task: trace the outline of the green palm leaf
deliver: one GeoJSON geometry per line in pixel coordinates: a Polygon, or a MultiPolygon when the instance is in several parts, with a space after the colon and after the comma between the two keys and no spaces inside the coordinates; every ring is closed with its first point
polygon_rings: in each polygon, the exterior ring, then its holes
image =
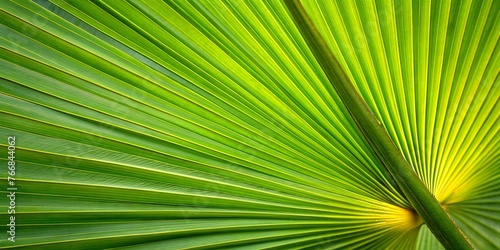
{"type": "MultiPolygon", "coordinates": [[[[439,245],[366,142],[301,35],[284,3],[277,1],[71,1],[55,0],[48,2],[1,1],[0,8],[0,87],[1,145],[7,145],[7,136],[16,136],[16,242],[1,240],[1,248],[91,249],[112,248],[173,249],[232,248],[251,249],[364,248],[431,249],[439,245]]],[[[303,1],[304,6],[352,82],[420,178],[478,250],[499,248],[500,218],[500,99],[499,69],[500,1],[395,2],[389,1],[303,1]]],[[[0,219],[8,224],[10,215],[3,209],[0,219]]],[[[1,158],[2,166],[7,166],[7,157],[1,158]]]]}

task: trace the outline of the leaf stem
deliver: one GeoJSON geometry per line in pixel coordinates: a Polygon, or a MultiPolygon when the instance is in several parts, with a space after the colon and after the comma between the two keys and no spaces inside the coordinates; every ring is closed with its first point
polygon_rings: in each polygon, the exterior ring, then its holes
{"type": "Polygon", "coordinates": [[[473,249],[473,247],[454,222],[416,174],[394,143],[386,130],[381,124],[361,96],[357,91],[322,37],[303,7],[299,0],[285,0],[286,5],[293,17],[294,21],[326,75],[352,116],[370,146],[374,151],[386,170],[391,174],[403,193],[426,224],[430,230],[446,249],[473,249]]]}

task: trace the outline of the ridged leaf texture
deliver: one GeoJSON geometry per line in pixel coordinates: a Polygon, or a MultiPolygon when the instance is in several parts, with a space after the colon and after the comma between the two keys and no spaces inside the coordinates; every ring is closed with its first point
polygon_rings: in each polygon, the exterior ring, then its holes
{"type": "MultiPolygon", "coordinates": [[[[0,248],[93,249],[116,248],[133,249],[436,249],[440,246],[370,148],[313,55],[282,1],[171,1],[149,0],[97,1],[62,0],[0,1],[0,131],[2,183],[7,179],[7,136],[16,136],[16,243],[0,240],[0,248]]],[[[500,249],[500,45],[500,0],[454,1],[326,1],[303,0],[304,7],[355,86],[416,173],[477,249],[500,249]]],[[[2,184],[0,223],[8,223],[6,184],[2,184]]]]}

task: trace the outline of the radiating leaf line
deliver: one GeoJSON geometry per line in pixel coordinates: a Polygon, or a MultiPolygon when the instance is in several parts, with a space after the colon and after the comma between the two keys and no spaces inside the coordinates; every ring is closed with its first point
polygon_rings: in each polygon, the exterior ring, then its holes
{"type": "Polygon", "coordinates": [[[396,147],[388,133],[375,116],[354,87],[336,59],[331,52],[304,9],[299,0],[286,2],[287,6],[294,17],[298,28],[303,34],[305,39],[308,43],[331,83],[339,94],[347,108],[355,120],[359,128],[382,163],[393,177],[408,199],[414,208],[422,218],[432,232],[444,246],[450,249],[472,249],[472,245],[468,241],[457,226],[421,181],[396,147]]]}
{"type": "MultiPolygon", "coordinates": [[[[94,1],[52,0],[18,1],[0,0],[0,138],[15,135],[18,185],[16,243],[0,241],[0,248],[75,249],[112,248],[163,249],[296,249],[331,248],[408,249],[440,246],[422,223],[368,145],[317,62],[282,1],[173,1],[151,0],[94,1]]],[[[500,7],[498,1],[408,2],[382,0],[345,2],[310,0],[302,3],[356,88],[389,133],[406,160],[478,249],[498,248],[500,180],[500,161],[499,50],[500,24],[496,21],[500,7]]],[[[9,215],[3,211],[0,219],[8,221],[9,215]]],[[[6,142],[0,139],[0,143],[7,152],[6,142]]],[[[9,159],[3,158],[0,163],[5,166],[9,159]]]]}

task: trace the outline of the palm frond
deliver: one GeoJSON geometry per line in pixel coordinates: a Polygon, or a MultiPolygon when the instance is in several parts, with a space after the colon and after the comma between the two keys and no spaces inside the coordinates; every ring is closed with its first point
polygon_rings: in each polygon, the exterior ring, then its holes
{"type": "MultiPolygon", "coordinates": [[[[63,1],[0,1],[0,117],[0,144],[5,145],[7,136],[17,137],[16,156],[17,217],[16,242],[1,241],[1,248],[31,247],[54,249],[130,248],[157,249],[245,248],[249,249],[342,248],[418,248],[437,244],[368,145],[301,36],[284,4],[279,1],[63,1]]],[[[306,9],[339,62],[413,169],[478,250],[499,248],[500,216],[500,97],[499,0],[446,2],[338,1],[302,1],[306,9]]],[[[2,211],[0,220],[7,222],[10,215],[2,211]]],[[[2,166],[7,166],[7,157],[1,158],[2,166]]]]}

